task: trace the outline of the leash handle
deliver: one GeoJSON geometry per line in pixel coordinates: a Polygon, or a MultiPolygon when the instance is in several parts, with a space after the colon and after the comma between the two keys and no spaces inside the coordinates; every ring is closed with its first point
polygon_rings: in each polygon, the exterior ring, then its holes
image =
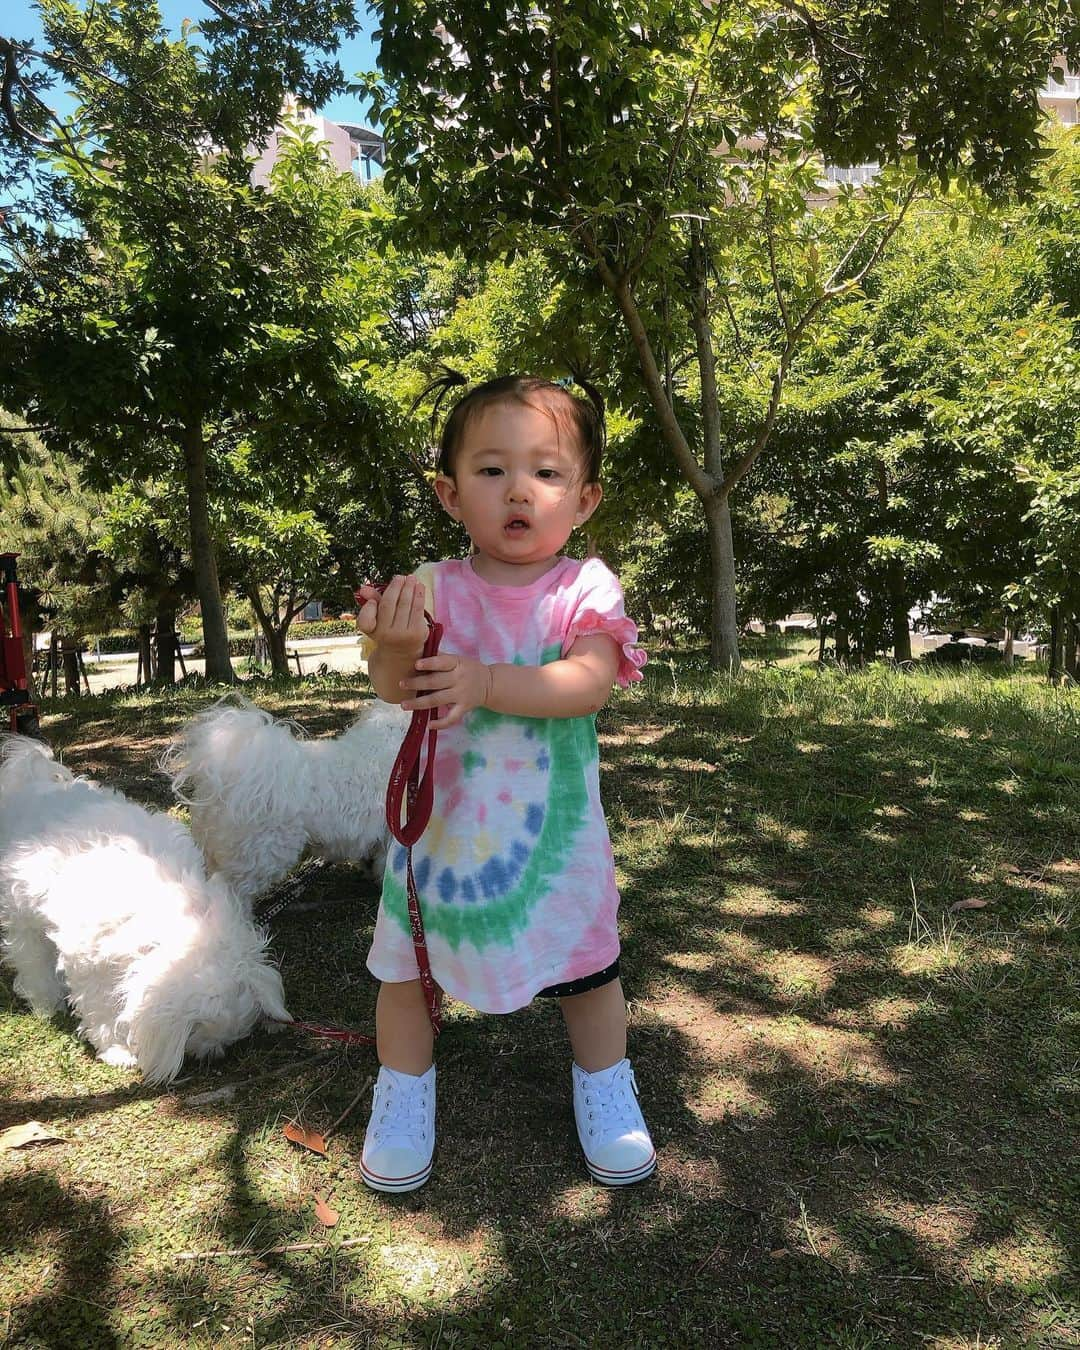
{"type": "MultiPolygon", "coordinates": [[[[434,786],[433,775],[438,732],[427,728],[433,709],[414,709],[409,726],[391,772],[386,795],[386,817],[388,828],[395,839],[406,848],[406,877],[410,923],[419,976],[435,1038],[441,1033],[441,1011],[439,997],[431,971],[418,895],[412,865],[412,846],[422,835],[429,822],[433,806],[434,786]],[[420,761],[426,731],[427,735],[427,752],[423,778],[420,777],[420,761]],[[405,805],[405,818],[402,822],[402,801],[405,805]]],[[[437,655],[444,628],[425,609],[424,617],[428,625],[428,634],[421,657],[437,655]]],[[[381,595],[389,583],[380,583],[373,586],[381,595]]],[[[358,607],[362,602],[358,592],[356,598],[358,607]]]]}

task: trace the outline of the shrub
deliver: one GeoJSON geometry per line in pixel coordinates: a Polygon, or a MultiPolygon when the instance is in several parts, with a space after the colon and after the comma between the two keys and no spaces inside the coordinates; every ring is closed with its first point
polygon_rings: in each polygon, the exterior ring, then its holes
{"type": "Polygon", "coordinates": [[[328,619],[306,622],[295,622],[291,625],[287,636],[288,640],[337,636],[358,636],[354,618],[344,618],[337,619],[328,619]]]}

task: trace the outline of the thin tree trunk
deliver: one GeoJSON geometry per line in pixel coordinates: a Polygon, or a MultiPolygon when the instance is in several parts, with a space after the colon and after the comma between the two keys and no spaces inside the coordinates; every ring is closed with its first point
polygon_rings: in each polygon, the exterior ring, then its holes
{"type": "Polygon", "coordinates": [[[79,695],[81,691],[81,684],[78,663],[77,643],[75,638],[61,637],[60,646],[63,668],[65,694],[72,694],[79,695]]]}
{"type": "Polygon", "coordinates": [[[1065,634],[1065,642],[1064,665],[1066,673],[1075,684],[1080,677],[1080,663],[1078,659],[1078,641],[1080,634],[1076,615],[1070,615],[1064,626],[1065,634]]]}
{"type": "Polygon", "coordinates": [[[152,685],[154,678],[154,670],[152,658],[151,629],[149,624],[143,623],[137,627],[137,642],[139,662],[138,668],[141,673],[141,683],[147,686],[152,685]]]}
{"type": "Polygon", "coordinates": [[[271,663],[272,673],[276,675],[288,675],[289,671],[286,644],[289,621],[282,625],[277,622],[277,615],[272,616],[267,612],[257,586],[250,586],[248,590],[248,596],[255,614],[266,640],[271,663]]]}
{"type": "Polygon", "coordinates": [[[1061,681],[1062,670],[1061,663],[1062,629],[1060,606],[1052,606],[1050,613],[1049,669],[1048,674],[1049,682],[1053,685],[1058,685],[1061,681]]]}
{"type": "Polygon", "coordinates": [[[155,682],[163,686],[172,686],[175,682],[176,637],[175,632],[176,612],[172,604],[160,603],[156,615],[155,657],[155,682]]]}
{"type": "Polygon", "coordinates": [[[737,674],[741,667],[738,638],[735,579],[735,569],[729,501],[726,496],[712,495],[704,503],[709,526],[711,573],[710,662],[713,668],[737,674]]]}
{"type": "Polygon", "coordinates": [[[183,447],[184,451],[193,573],[201,610],[205,656],[206,680],[233,684],[235,678],[229,655],[227,631],[223,608],[218,570],[210,530],[208,506],[206,447],[201,423],[197,422],[187,426],[183,447]]]}
{"type": "Polygon", "coordinates": [[[1006,623],[1005,630],[1003,652],[1003,662],[1006,668],[1012,668],[1014,664],[1014,631],[1011,623],[1006,623]]]}
{"type": "Polygon", "coordinates": [[[889,561],[887,572],[887,581],[894,653],[895,662],[911,662],[912,654],[909,624],[909,607],[906,592],[906,582],[903,563],[900,558],[894,558],[889,561]]]}

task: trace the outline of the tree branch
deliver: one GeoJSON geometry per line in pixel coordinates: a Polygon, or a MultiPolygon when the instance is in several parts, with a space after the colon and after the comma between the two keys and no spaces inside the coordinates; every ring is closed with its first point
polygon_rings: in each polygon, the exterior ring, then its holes
{"type": "MultiPolygon", "coordinates": [[[[728,494],[752,466],[768,442],[777,416],[787,371],[802,338],[810,324],[828,302],[857,288],[880,257],[901,223],[915,196],[917,185],[913,183],[906,194],[901,207],[866,263],[854,277],[837,284],[835,280],[858,244],[858,239],[833,273],[829,282],[788,334],[772,384],[772,390],[765,420],[751,447],[730,466],[718,491],[728,494]]],[[[862,240],[873,223],[881,223],[881,218],[875,217],[859,235],[862,240]]]]}
{"type": "MultiPolygon", "coordinates": [[[[673,141],[665,176],[663,199],[667,200],[675,169],[688,129],[692,109],[697,96],[705,63],[697,73],[687,101],[681,123],[673,141]]],[[[665,209],[662,204],[651,223],[637,255],[628,262],[627,272],[632,281],[636,277],[644,263],[665,215],[665,209]]],[[[708,41],[705,53],[706,62],[710,54],[724,17],[723,7],[708,41]]]]}

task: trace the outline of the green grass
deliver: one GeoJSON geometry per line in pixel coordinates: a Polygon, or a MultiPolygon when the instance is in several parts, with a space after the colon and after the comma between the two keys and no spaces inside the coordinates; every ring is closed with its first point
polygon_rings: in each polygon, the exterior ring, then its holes
{"type": "MultiPolygon", "coordinates": [[[[0,975],[0,1128],[33,1117],[66,1137],[53,1148],[0,1155],[0,1335],[13,1345],[356,1346],[1066,1346],[1080,1338],[1076,1275],[1078,1027],[1076,911],[1080,890],[1080,692],[1048,689],[1030,669],[1011,675],[815,671],[790,650],[781,667],[749,670],[736,681],[705,674],[700,652],[659,659],[600,715],[603,787],[619,873],[631,1054],[661,1162],[656,1180],[615,1192],[588,1182],[573,1129],[568,1049],[557,1009],[544,1002],[502,1018],[451,1005],[439,1053],[439,1149],[433,1181],[411,1197],[378,1197],[358,1181],[366,1099],[332,1140],[328,1160],[296,1152],[280,1134],[289,1117],[327,1126],[374,1072],[372,1052],[328,1049],[261,1033],[164,1092],[94,1062],[65,1018],[46,1025],[26,1013],[0,975]],[[342,1219],[329,1234],[313,1217],[313,1193],[331,1194],[342,1219]],[[181,1259],[180,1253],[234,1248],[251,1255],[181,1259]],[[190,1100],[223,1087],[227,1095],[200,1105],[190,1100]]],[[[345,865],[317,872],[296,904],[273,921],[273,941],[294,1015],[371,1028],[376,987],[363,966],[378,900],[373,886],[345,865]]],[[[57,704],[44,723],[68,761],[149,803],[168,804],[152,764],[173,728],[213,696],[190,688],[166,699],[119,695],[57,704]]],[[[345,679],[261,686],[258,701],[324,735],[345,725],[361,697],[345,679]]]]}

